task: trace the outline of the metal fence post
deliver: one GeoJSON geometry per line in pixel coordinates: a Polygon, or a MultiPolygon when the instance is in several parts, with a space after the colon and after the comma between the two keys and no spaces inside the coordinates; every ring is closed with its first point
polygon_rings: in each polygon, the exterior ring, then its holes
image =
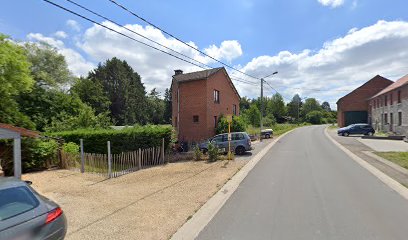
{"type": "Polygon", "coordinates": [[[110,141],[107,142],[108,154],[108,178],[111,178],[112,172],[112,166],[111,151],[110,141]]]}
{"type": "Polygon", "coordinates": [[[85,171],[85,163],[84,154],[83,139],[80,139],[80,153],[81,157],[80,155],[81,159],[81,170],[80,168],[81,173],[84,173],[85,171]]]}
{"type": "Polygon", "coordinates": [[[162,142],[162,162],[164,165],[165,161],[165,141],[163,137],[162,142]]]}

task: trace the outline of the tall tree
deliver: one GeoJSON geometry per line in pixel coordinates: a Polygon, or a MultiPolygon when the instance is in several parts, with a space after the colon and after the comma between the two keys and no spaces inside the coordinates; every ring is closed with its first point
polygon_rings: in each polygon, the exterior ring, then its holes
{"type": "Polygon", "coordinates": [[[276,93],[269,99],[267,99],[267,111],[266,109],[267,114],[266,115],[270,114],[280,123],[285,121],[284,117],[286,116],[286,107],[282,96],[278,93],[276,93]]]}
{"type": "Polygon", "coordinates": [[[148,117],[149,115],[148,121],[154,124],[159,124],[163,123],[164,119],[165,106],[165,102],[160,97],[160,93],[156,91],[156,88],[153,88],[149,94],[147,99],[148,103],[149,110],[148,111],[148,117]]]}
{"type": "Polygon", "coordinates": [[[240,111],[244,111],[250,108],[251,102],[251,100],[250,99],[246,97],[242,97],[240,100],[240,111]]]}
{"type": "Polygon", "coordinates": [[[27,58],[25,49],[19,45],[9,40],[7,36],[0,34],[0,122],[9,123],[24,127],[33,128],[34,124],[30,121],[28,117],[21,112],[15,98],[19,94],[25,94],[31,90],[34,84],[34,81],[30,73],[30,63],[27,58]]]}
{"type": "Polygon", "coordinates": [[[331,110],[330,104],[326,101],[322,103],[321,108],[326,111],[328,112],[332,111],[331,110]]]}
{"type": "Polygon", "coordinates": [[[83,78],[81,77],[76,80],[74,85],[70,88],[71,93],[77,94],[83,102],[90,106],[94,109],[97,114],[108,112],[110,111],[109,108],[111,103],[106,93],[103,88],[102,84],[98,81],[93,81],[87,78],[83,78]]]}
{"type": "Polygon", "coordinates": [[[307,98],[302,108],[302,115],[305,116],[310,112],[315,111],[320,111],[322,110],[320,105],[318,101],[314,98],[307,98]]]}
{"type": "Polygon", "coordinates": [[[172,111],[172,89],[170,86],[170,89],[166,88],[165,90],[164,97],[165,108],[164,115],[164,123],[171,123],[172,111]]]}
{"type": "Polygon", "coordinates": [[[145,112],[146,110],[146,95],[145,88],[141,81],[141,78],[138,73],[134,71],[130,65],[125,61],[120,60],[114,57],[114,58],[108,60],[89,73],[88,78],[95,82],[99,82],[103,87],[111,103],[110,108],[113,120],[119,125],[140,123],[144,125],[147,121],[145,112]]]}
{"type": "Polygon", "coordinates": [[[303,104],[301,98],[298,94],[295,94],[290,102],[287,104],[287,108],[288,116],[292,117],[294,119],[298,119],[298,117],[302,117],[300,115],[300,110],[303,104]]]}

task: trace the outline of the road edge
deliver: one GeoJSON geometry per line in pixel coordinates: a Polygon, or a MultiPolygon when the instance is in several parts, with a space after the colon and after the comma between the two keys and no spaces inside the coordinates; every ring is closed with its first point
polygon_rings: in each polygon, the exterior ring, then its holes
{"type": "Polygon", "coordinates": [[[248,174],[256,165],[266,154],[279,140],[285,136],[298,128],[295,128],[281,135],[268,145],[252,158],[248,162],[243,168],[239,171],[220,189],[193,215],[191,219],[184,223],[182,227],[178,229],[176,233],[169,240],[188,240],[195,239],[199,234],[212,219],[232,195],[238,187],[248,174]]]}
{"type": "Polygon", "coordinates": [[[386,159],[377,155],[374,152],[376,151],[361,151],[368,156],[373,158],[382,163],[392,168],[396,171],[400,172],[402,174],[408,175],[408,169],[406,169],[397,164],[393,163],[393,162],[386,159]]]}
{"type": "Polygon", "coordinates": [[[399,194],[407,200],[408,200],[408,189],[404,186],[384,173],[355,154],[335,140],[328,132],[328,127],[326,127],[324,131],[327,138],[331,140],[334,144],[335,145],[344,152],[352,159],[376,177],[393,190],[399,194]]]}

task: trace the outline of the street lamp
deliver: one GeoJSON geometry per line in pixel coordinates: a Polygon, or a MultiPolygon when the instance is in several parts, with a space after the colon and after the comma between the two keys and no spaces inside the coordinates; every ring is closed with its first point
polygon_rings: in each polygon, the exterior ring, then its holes
{"type": "Polygon", "coordinates": [[[278,73],[276,70],[274,73],[268,75],[263,78],[261,78],[261,100],[260,98],[261,104],[261,108],[260,125],[260,141],[262,141],[262,136],[263,120],[264,109],[263,96],[263,84],[265,80],[264,79],[274,75],[278,73]]]}

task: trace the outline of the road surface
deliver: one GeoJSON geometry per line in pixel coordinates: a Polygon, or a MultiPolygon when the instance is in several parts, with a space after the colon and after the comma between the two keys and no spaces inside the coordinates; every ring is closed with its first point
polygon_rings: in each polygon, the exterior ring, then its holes
{"type": "Polygon", "coordinates": [[[408,201],[392,190],[373,175],[356,163],[332,143],[324,134],[324,126],[311,126],[298,129],[290,133],[279,141],[264,157],[247,176],[236,191],[196,239],[203,240],[210,240],[223,239],[233,240],[248,239],[253,240],[260,239],[264,240],[269,239],[285,240],[316,239],[328,240],[335,239],[348,240],[379,239],[383,240],[408,239],[408,201]]]}

